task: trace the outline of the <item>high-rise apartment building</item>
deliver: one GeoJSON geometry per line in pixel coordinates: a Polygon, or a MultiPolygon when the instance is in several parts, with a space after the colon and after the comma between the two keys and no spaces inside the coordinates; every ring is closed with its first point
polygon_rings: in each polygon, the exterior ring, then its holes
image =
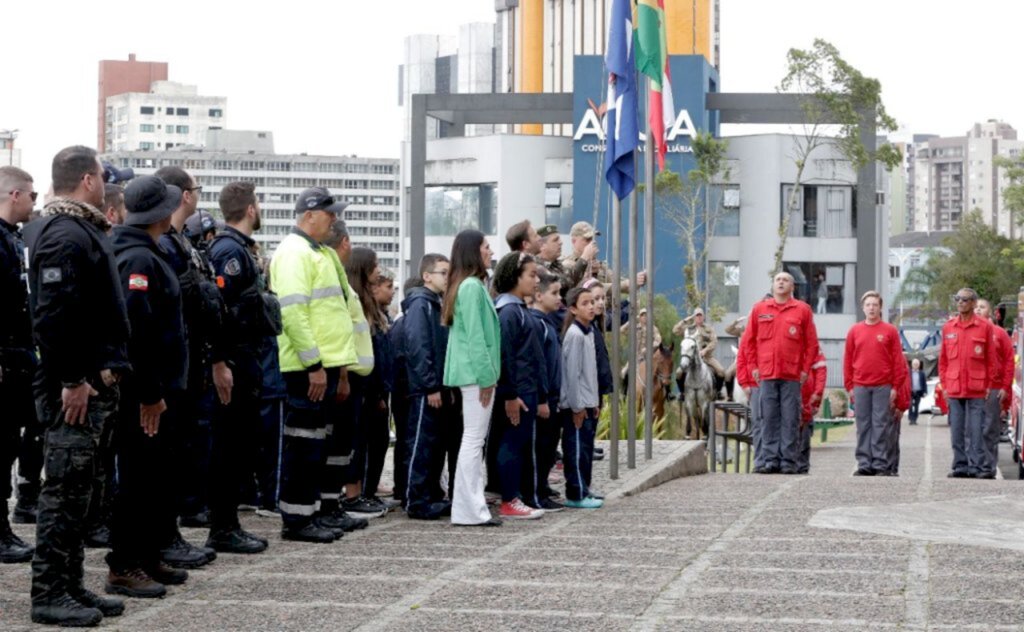
{"type": "Polygon", "coordinates": [[[995,163],[996,156],[1017,157],[1024,148],[1024,141],[1017,140],[1017,131],[1005,122],[990,120],[984,123],[977,123],[962,137],[932,137],[914,144],[913,178],[914,200],[913,205],[914,229],[919,231],[956,230],[966,212],[979,211],[985,222],[1001,234],[1012,237],[1018,236],[1019,232],[1003,203],[1002,190],[1007,184],[1005,177],[995,163]]]}
{"type": "Polygon", "coordinates": [[[105,106],[107,131],[104,145],[107,151],[164,150],[182,146],[201,146],[205,143],[208,130],[223,129],[226,125],[227,97],[199,95],[196,86],[167,81],[158,81],[152,83],[145,92],[128,92],[108,97],[105,106]]]}
{"type": "Polygon", "coordinates": [[[312,186],[326,186],[338,200],[350,203],[344,214],[353,245],[370,247],[377,252],[381,267],[398,271],[399,191],[399,160],[393,159],[274,153],[272,133],[261,131],[212,130],[202,147],[178,147],[168,150],[126,151],[109,153],[102,157],[120,167],[132,167],[137,175],[151,174],[163,166],[180,166],[189,172],[202,187],[199,209],[220,218],[218,203],[220,190],[227,183],[241,180],[255,183],[262,210],[263,228],[253,236],[269,254],[295,225],[294,207],[301,191],[312,186]]]}
{"type": "Polygon", "coordinates": [[[135,54],[130,54],[128,60],[103,60],[99,62],[97,116],[97,147],[100,152],[106,151],[107,127],[107,99],[112,96],[130,92],[148,92],[153,82],[168,80],[168,64],[164,62],[138,62],[135,54]]]}

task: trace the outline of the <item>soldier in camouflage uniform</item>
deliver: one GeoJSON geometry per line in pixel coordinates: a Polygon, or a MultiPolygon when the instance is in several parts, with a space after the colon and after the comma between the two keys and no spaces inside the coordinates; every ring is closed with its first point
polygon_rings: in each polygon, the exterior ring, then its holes
{"type": "MultiPolygon", "coordinates": [[[[568,274],[571,287],[577,287],[590,278],[596,278],[608,287],[612,282],[613,272],[606,262],[602,261],[597,258],[599,250],[593,239],[601,234],[588,222],[577,222],[571,227],[570,236],[573,252],[562,259],[561,265],[568,274]]],[[[642,271],[637,274],[637,287],[643,287],[646,282],[646,271],[642,271]]],[[[620,292],[624,293],[630,291],[630,279],[622,279],[620,283],[620,292]]]]}
{"type": "MultiPolygon", "coordinates": [[[[692,315],[678,322],[673,328],[672,333],[678,337],[692,337],[696,339],[701,356],[704,361],[720,379],[725,377],[725,369],[713,354],[717,344],[717,336],[711,326],[704,323],[704,310],[698,307],[694,311],[692,315]]],[[[679,375],[677,369],[677,380],[679,375]]]]}
{"type": "Polygon", "coordinates": [[[559,280],[560,290],[563,300],[571,286],[568,272],[562,263],[561,257],[562,243],[557,226],[549,224],[538,228],[537,232],[541,239],[540,251],[538,255],[538,262],[559,280]]]}

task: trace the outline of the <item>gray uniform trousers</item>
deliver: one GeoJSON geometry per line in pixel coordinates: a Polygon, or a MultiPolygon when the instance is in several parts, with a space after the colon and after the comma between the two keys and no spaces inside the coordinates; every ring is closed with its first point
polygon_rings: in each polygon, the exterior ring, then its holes
{"type": "Polygon", "coordinates": [[[855,386],[853,390],[857,436],[856,457],[858,470],[881,472],[890,471],[890,454],[892,438],[892,417],[890,413],[890,403],[891,385],[880,386],[855,386]]]}
{"type": "Polygon", "coordinates": [[[900,411],[891,411],[890,415],[892,423],[891,435],[892,435],[889,453],[889,472],[893,475],[898,476],[899,472],[900,458],[901,454],[900,447],[900,442],[902,419],[903,413],[900,411]]]}
{"type": "Polygon", "coordinates": [[[785,472],[796,472],[800,452],[799,429],[801,413],[801,383],[795,380],[779,380],[762,380],[760,386],[760,412],[762,423],[761,442],[765,467],[778,468],[785,472]]]}
{"type": "Polygon", "coordinates": [[[948,398],[949,419],[953,456],[952,471],[956,473],[976,474],[981,471],[981,465],[986,456],[986,449],[984,441],[985,413],[985,398],[948,398]]]}
{"type": "Polygon", "coordinates": [[[985,403],[985,422],[983,434],[986,450],[983,459],[980,464],[980,472],[985,473],[995,473],[998,463],[998,450],[1002,424],[1001,403],[998,397],[999,391],[991,389],[985,403]]]}
{"type": "Polygon", "coordinates": [[[760,416],[760,387],[751,387],[749,397],[749,404],[751,411],[751,427],[752,445],[754,452],[754,468],[760,468],[765,466],[765,455],[761,441],[762,431],[762,422],[760,416]]]}

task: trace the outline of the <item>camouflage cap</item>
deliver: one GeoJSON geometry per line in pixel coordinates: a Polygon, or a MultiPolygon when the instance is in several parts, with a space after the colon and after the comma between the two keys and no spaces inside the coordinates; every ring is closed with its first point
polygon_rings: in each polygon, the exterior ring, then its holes
{"type": "Polygon", "coordinates": [[[553,224],[547,224],[537,228],[537,233],[541,238],[545,238],[551,235],[559,233],[558,227],[553,224]]]}
{"type": "Polygon", "coordinates": [[[583,221],[574,224],[571,229],[570,234],[571,237],[580,237],[586,239],[591,239],[601,234],[599,231],[595,231],[594,227],[590,223],[583,221]]]}

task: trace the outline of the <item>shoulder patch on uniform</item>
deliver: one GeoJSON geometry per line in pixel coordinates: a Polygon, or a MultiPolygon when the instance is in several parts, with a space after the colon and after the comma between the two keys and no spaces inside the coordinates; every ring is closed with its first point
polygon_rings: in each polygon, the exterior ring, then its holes
{"type": "Polygon", "coordinates": [[[41,283],[46,284],[58,283],[62,281],[63,277],[62,270],[60,267],[50,267],[48,268],[43,268],[40,275],[41,279],[41,283]]]}
{"type": "Polygon", "coordinates": [[[141,274],[132,274],[129,276],[128,287],[129,290],[142,291],[148,291],[148,276],[141,274]]]}
{"type": "Polygon", "coordinates": [[[241,271],[241,266],[240,261],[236,258],[232,258],[227,261],[224,269],[226,275],[232,276],[237,276],[241,271]]]}

